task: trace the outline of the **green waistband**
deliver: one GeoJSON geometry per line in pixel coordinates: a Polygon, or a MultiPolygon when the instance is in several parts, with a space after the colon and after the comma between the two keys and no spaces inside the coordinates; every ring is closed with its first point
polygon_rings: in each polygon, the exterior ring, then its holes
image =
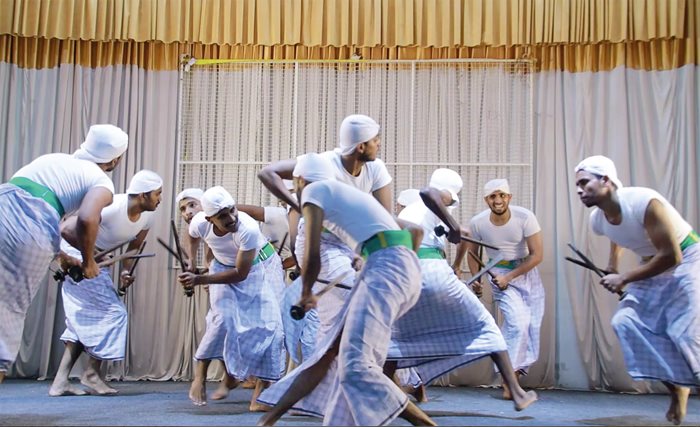
{"type": "Polygon", "coordinates": [[[55,193],[48,188],[29,179],[24,177],[15,177],[10,179],[9,183],[21,188],[33,196],[44,200],[56,210],[61,218],[64,216],[65,212],[61,203],[55,193]]]}
{"type": "Polygon", "coordinates": [[[375,252],[382,249],[395,246],[404,246],[412,250],[412,240],[411,235],[408,231],[402,230],[387,230],[376,234],[372,237],[363,243],[361,252],[363,257],[366,257],[375,252]]]}
{"type": "Polygon", "coordinates": [[[522,259],[519,259],[515,260],[505,260],[501,261],[493,267],[508,269],[508,270],[512,270],[518,267],[523,261],[522,259]]]}
{"type": "Polygon", "coordinates": [[[254,265],[271,257],[275,252],[275,250],[273,246],[268,242],[262,247],[252,263],[254,265]]]}
{"type": "Polygon", "coordinates": [[[700,241],[700,236],[693,230],[691,230],[691,231],[686,238],[682,241],[680,245],[681,251],[682,251],[696,243],[700,241]]]}
{"type": "Polygon", "coordinates": [[[428,247],[424,248],[419,248],[417,255],[419,259],[444,259],[446,258],[444,253],[441,249],[433,247],[429,248],[428,247]]]}

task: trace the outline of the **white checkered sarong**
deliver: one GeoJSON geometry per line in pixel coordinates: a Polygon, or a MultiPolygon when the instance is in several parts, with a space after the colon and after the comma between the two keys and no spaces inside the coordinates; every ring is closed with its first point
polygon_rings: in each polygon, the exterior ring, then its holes
{"type": "Polygon", "coordinates": [[[265,267],[265,280],[268,286],[272,286],[280,304],[283,299],[286,286],[285,277],[285,273],[280,256],[275,252],[271,257],[262,262],[265,267]]]}
{"type": "Polygon", "coordinates": [[[108,268],[103,268],[95,279],[85,279],[77,283],[73,281],[70,277],[66,277],[62,287],[63,304],[66,317],[66,329],[61,337],[62,341],[80,342],[91,356],[101,360],[124,360],[126,349],[127,323],[127,315],[126,308],[117,295],[112,279],[108,268]]]}
{"type": "Polygon", "coordinates": [[[293,319],[290,314],[291,307],[298,302],[301,296],[302,286],[301,278],[296,278],[285,290],[281,310],[282,321],[284,326],[285,344],[288,353],[295,364],[299,365],[313,353],[315,346],[317,329],[318,331],[319,321],[316,309],[309,310],[304,318],[299,320],[293,319]]]}
{"type": "MultiPolygon", "coordinates": [[[[218,311],[222,316],[226,333],[224,341],[224,360],[230,375],[240,380],[244,380],[250,376],[254,376],[263,380],[273,381],[282,377],[285,367],[284,337],[279,305],[274,284],[266,281],[266,272],[268,259],[252,266],[247,278],[243,281],[230,285],[222,284],[210,285],[210,290],[217,286],[221,288],[221,297],[217,302],[218,311]]],[[[231,268],[214,260],[211,265],[211,275],[231,268]]]]}
{"type": "Polygon", "coordinates": [[[226,335],[226,331],[224,323],[224,314],[220,311],[226,307],[224,295],[228,290],[228,286],[222,285],[209,285],[209,296],[210,308],[207,313],[205,320],[206,321],[205,332],[198,346],[194,356],[194,360],[223,360],[224,346],[226,335]]]}
{"type": "Polygon", "coordinates": [[[320,384],[308,395],[297,403],[293,408],[312,415],[324,416],[324,425],[386,425],[402,412],[408,402],[407,396],[382,372],[391,335],[391,324],[415,304],[420,294],[419,267],[415,253],[404,247],[392,247],[375,252],[369,257],[334,326],[318,344],[315,354],[280,381],[263,392],[258,401],[272,405],[276,404],[292,383],[302,371],[313,365],[327,352],[342,330],[339,355],[320,384]]]}
{"type": "MultiPolygon", "coordinates": [[[[537,359],[539,354],[540,340],[540,331],[545,305],[545,293],[537,267],[527,273],[518,277],[510,283],[506,290],[502,291],[495,284],[491,283],[494,299],[503,315],[504,322],[501,326],[501,331],[506,342],[510,359],[515,371],[521,370],[526,372],[537,359]]],[[[506,274],[511,270],[496,267],[491,270],[495,275],[506,274]]]]}
{"type": "Polygon", "coordinates": [[[697,243],[685,249],[681,264],[674,269],[653,278],[631,283],[626,287],[626,295],[620,304],[612,320],[612,325],[620,341],[628,373],[635,379],[656,379],[680,385],[696,387],[700,385],[700,244],[697,243]]]}
{"type": "Polygon", "coordinates": [[[0,326],[0,371],[7,371],[19,352],[26,313],[47,272],[49,265],[60,247],[59,218],[56,210],[43,200],[35,197],[11,184],[1,184],[0,189],[0,252],[0,326]]]}
{"type": "Polygon", "coordinates": [[[394,325],[388,359],[398,361],[398,367],[414,367],[423,382],[428,383],[441,375],[458,367],[496,352],[506,350],[506,344],[492,316],[479,301],[477,297],[459,280],[445,259],[419,259],[422,276],[422,286],[419,300],[407,313],[396,321],[394,325]]]}
{"type": "MultiPolygon", "coordinates": [[[[320,244],[320,265],[319,278],[330,282],[339,277],[344,277],[341,283],[346,287],[352,288],[354,284],[356,273],[352,266],[352,259],[353,253],[343,241],[329,231],[325,231],[321,233],[320,244]]],[[[315,326],[314,337],[311,348],[306,348],[313,351],[316,342],[320,342],[337,322],[338,317],[350,294],[350,289],[335,287],[324,295],[319,301],[315,313],[311,313],[311,319],[317,316],[318,322],[315,326]]],[[[300,254],[304,253],[305,245],[305,233],[302,217],[295,246],[296,252],[300,254]]],[[[313,290],[316,293],[325,288],[327,284],[315,283],[313,290]]],[[[292,317],[288,317],[289,311],[286,306],[282,314],[286,321],[292,317]]],[[[296,300],[292,304],[297,302],[301,294],[301,283],[296,300]]],[[[303,255],[297,257],[299,263],[303,263],[303,255]]],[[[307,336],[311,337],[311,332],[307,336]]]]}

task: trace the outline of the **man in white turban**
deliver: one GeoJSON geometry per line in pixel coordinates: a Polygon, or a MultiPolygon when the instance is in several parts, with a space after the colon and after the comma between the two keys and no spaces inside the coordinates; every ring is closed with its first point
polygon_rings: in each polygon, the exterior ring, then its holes
{"type": "Polygon", "coordinates": [[[53,258],[59,251],[61,236],[58,223],[66,215],[77,212],[74,228],[70,234],[76,239],[70,242],[81,251],[83,275],[89,279],[97,277],[100,271],[94,258],[95,241],[101,216],[102,209],[112,203],[114,186],[107,173],[115,168],[128,145],[128,137],[121,129],[112,125],[92,125],[81,147],[73,155],[58,153],[47,154],[39,157],[16,172],[8,183],[0,185],[0,214],[4,219],[0,224],[0,321],[4,325],[0,330],[0,383],[19,350],[26,312],[53,258]]]}
{"type": "MultiPolygon", "coordinates": [[[[219,351],[223,350],[223,357],[229,376],[240,382],[251,376],[258,378],[249,409],[253,411],[260,411],[266,408],[255,401],[262,390],[282,376],[285,366],[284,337],[278,296],[275,290],[284,287],[281,271],[281,262],[274,248],[261,233],[255,220],[248,215],[237,210],[233,197],[222,187],[216,186],[205,191],[201,199],[202,210],[193,217],[189,225],[189,259],[197,260],[196,251],[201,238],[212,251],[214,258],[210,265],[208,274],[180,273],[179,280],[183,287],[188,288],[199,285],[208,285],[213,310],[222,316],[225,334],[216,336],[219,342],[211,342],[197,351],[196,359],[202,360],[219,357],[219,351]],[[277,266],[280,274],[273,276],[268,273],[272,264],[277,266]]],[[[190,397],[195,405],[206,405],[206,394],[202,383],[201,391],[191,389],[190,397]]],[[[193,388],[198,386],[193,382],[193,388]]]]}
{"type": "MultiPolygon", "coordinates": [[[[510,205],[512,197],[508,181],[504,179],[494,179],[485,183],[483,195],[488,208],[472,218],[469,225],[469,231],[473,238],[487,242],[494,246],[499,247],[501,251],[485,248],[489,258],[495,258],[499,252],[505,258],[491,270],[497,276],[490,281],[494,299],[504,319],[501,329],[508,347],[508,352],[517,378],[525,374],[538,358],[540,343],[540,330],[544,312],[545,296],[544,288],[537,267],[543,259],[543,243],[541,229],[533,212],[520,206],[510,205]]],[[[503,385],[503,399],[511,399],[514,393],[505,381],[503,385]]],[[[476,261],[469,258],[468,263],[471,273],[475,274],[480,268],[476,261]]],[[[469,242],[466,248],[474,253],[478,251],[478,245],[469,242]]],[[[481,283],[474,283],[474,292],[481,294],[481,283]]]]}
{"type": "MultiPolygon", "coordinates": [[[[64,354],[49,392],[49,396],[82,395],[85,391],[72,385],[69,381],[69,374],[82,352],[89,353],[89,363],[81,378],[81,384],[89,388],[92,393],[102,395],[113,394],[118,392],[107,385],[101,375],[101,364],[103,360],[123,360],[126,353],[127,315],[125,306],[114,291],[110,267],[103,267],[97,277],[76,282],[67,275],[62,287],[62,298],[66,320],[66,328],[60,339],[65,342],[64,354]]],[[[143,170],[133,175],[126,193],[115,195],[113,203],[102,210],[95,247],[106,249],[130,241],[126,251],[138,252],[155,220],[154,212],[160,203],[163,182],[159,175],[149,170],[143,170]]],[[[119,289],[125,291],[135,281],[131,269],[134,259],[125,259],[121,263],[119,278],[119,289]]],[[[79,264],[81,255],[79,250],[70,245],[65,239],[61,243],[63,263],[79,264]]],[[[77,217],[71,215],[63,224],[70,230],[77,217]]]]}
{"type": "Polygon", "coordinates": [[[395,211],[397,215],[405,208],[409,205],[416,202],[420,200],[419,189],[407,189],[400,192],[398,198],[397,196],[395,211]]]}
{"type": "MultiPolygon", "coordinates": [[[[336,179],[367,193],[371,193],[387,211],[392,212],[393,206],[390,185],[392,179],[383,161],[377,157],[380,146],[380,126],[371,118],[365,115],[353,114],[345,118],[342,122],[339,129],[339,146],[334,150],[321,153],[323,157],[329,160],[334,170],[336,179]]],[[[300,211],[297,201],[285,187],[282,179],[292,179],[292,175],[297,159],[291,159],[276,162],[265,167],[259,172],[258,177],[273,195],[289,204],[293,209],[300,211]]]]}
{"type": "Polygon", "coordinates": [[[700,238],[693,228],[663,196],[652,189],[641,187],[623,187],[613,161],[603,156],[592,156],[581,161],[575,168],[576,189],[581,202],[588,207],[593,207],[590,217],[590,225],[594,233],[608,237],[612,243],[607,270],[613,272],[600,278],[600,284],[613,293],[622,293],[623,297],[612,320],[612,325],[620,342],[628,373],[637,380],[655,379],[663,382],[670,392],[671,402],[665,418],[669,421],[680,425],[686,414],[690,386],[700,387],[700,243],[700,238]],[[623,248],[629,249],[640,257],[640,265],[624,273],[618,273],[618,259],[623,248]]]}
{"type": "Polygon", "coordinates": [[[293,172],[305,223],[305,238],[302,268],[302,296],[298,304],[306,311],[318,305],[320,322],[324,324],[323,310],[334,310],[333,321],[324,333],[321,328],[314,353],[292,372],[261,395],[259,401],[276,406],[259,420],[258,425],[272,425],[291,407],[310,414],[324,416],[324,425],[385,425],[399,415],[417,425],[434,425],[433,421],[407,398],[406,394],[381,370],[385,361],[393,323],[416,302],[420,289],[420,272],[413,248],[412,233],[402,229],[390,213],[367,193],[331,178],[336,174],[325,156],[311,153],[300,157],[293,172]],[[326,294],[318,301],[313,292],[322,271],[334,275],[321,280],[343,279],[348,269],[330,272],[321,252],[324,224],[334,224],[338,234],[357,244],[367,259],[364,269],[352,293],[352,298],[336,293],[333,299],[340,301],[341,309],[329,308],[326,294]]]}

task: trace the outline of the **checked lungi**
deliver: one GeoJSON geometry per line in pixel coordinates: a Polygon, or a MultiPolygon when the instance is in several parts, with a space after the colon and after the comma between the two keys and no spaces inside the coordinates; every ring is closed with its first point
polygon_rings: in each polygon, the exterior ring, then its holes
{"type": "Polygon", "coordinates": [[[389,349],[388,360],[396,360],[399,368],[414,367],[420,378],[426,384],[447,372],[495,352],[506,350],[506,344],[493,318],[476,297],[455,274],[445,259],[420,259],[422,286],[419,300],[407,313],[396,321],[392,333],[392,341],[389,349]]]}
{"type": "MultiPolygon", "coordinates": [[[[510,359],[514,370],[526,373],[530,366],[538,359],[540,343],[540,332],[545,304],[545,293],[537,267],[514,279],[504,291],[491,282],[493,298],[503,315],[504,321],[500,328],[506,342],[510,359]]],[[[494,275],[506,275],[510,270],[503,268],[496,267],[491,270],[494,275]]]]}
{"type": "MultiPolygon", "coordinates": [[[[221,296],[217,301],[217,309],[223,318],[225,333],[223,354],[228,373],[235,378],[242,381],[250,376],[254,376],[262,380],[273,381],[279,379],[283,375],[285,366],[284,339],[279,305],[274,284],[266,281],[266,272],[268,259],[252,266],[247,278],[243,281],[233,284],[218,284],[210,285],[210,291],[218,286],[221,296]]],[[[215,260],[211,264],[210,274],[215,274],[231,268],[215,260]]]]}
{"type": "Polygon", "coordinates": [[[315,308],[308,311],[303,319],[296,320],[291,317],[290,312],[291,307],[297,303],[300,299],[302,290],[302,282],[300,277],[292,282],[285,290],[281,310],[282,323],[284,328],[285,344],[287,351],[294,363],[298,365],[312,355],[316,344],[316,339],[319,323],[317,311],[315,308]]]}
{"type": "Polygon", "coordinates": [[[103,267],[95,279],[85,279],[77,283],[67,276],[62,287],[63,304],[66,317],[66,329],[60,339],[63,341],[80,342],[88,353],[96,359],[105,360],[119,360],[124,359],[126,351],[127,321],[127,314],[125,306],[119,298],[115,290],[109,269],[103,267]]]}
{"type": "Polygon", "coordinates": [[[403,391],[384,375],[383,369],[391,336],[391,325],[415,304],[420,294],[420,271],[415,253],[404,247],[390,247],[370,254],[334,326],[319,343],[314,355],[281,380],[263,392],[258,401],[271,405],[276,404],[292,383],[302,371],[313,365],[327,352],[341,332],[339,354],[321,383],[308,395],[292,408],[311,415],[324,416],[324,425],[384,425],[389,423],[403,411],[409,400],[403,391]]]}
{"type": "MultiPolygon", "coordinates": [[[[194,360],[223,360],[224,347],[224,343],[226,336],[226,331],[224,323],[224,315],[221,311],[225,306],[224,302],[225,300],[224,295],[227,291],[227,286],[223,285],[210,285],[208,290],[210,307],[205,318],[206,323],[205,332],[198,346],[194,356],[194,360]]],[[[210,270],[214,267],[210,263],[210,270]]]]}
{"type": "Polygon", "coordinates": [[[696,243],[683,251],[682,262],[673,269],[655,277],[628,284],[624,296],[612,320],[612,325],[619,339],[628,372],[635,379],[655,379],[685,386],[700,386],[700,244],[696,243]]]}
{"type": "Polygon", "coordinates": [[[19,352],[26,313],[48,270],[49,265],[60,247],[59,216],[55,209],[46,202],[11,184],[1,184],[0,189],[0,252],[0,334],[0,371],[7,371],[19,352]]]}

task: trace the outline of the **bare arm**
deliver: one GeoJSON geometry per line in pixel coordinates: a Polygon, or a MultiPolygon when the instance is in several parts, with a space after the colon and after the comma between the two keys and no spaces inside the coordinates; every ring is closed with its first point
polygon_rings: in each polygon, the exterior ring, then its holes
{"type": "Polygon", "coordinates": [[[613,272],[618,272],[619,259],[623,251],[622,247],[611,241],[610,244],[610,252],[607,270],[613,272]]]}
{"type": "Polygon", "coordinates": [[[260,223],[265,221],[265,211],[263,207],[252,205],[245,205],[237,204],[236,207],[238,210],[247,214],[260,223]]]}
{"type": "MultiPolygon", "coordinates": [[[[254,250],[242,251],[237,252],[236,267],[218,273],[203,275],[194,275],[193,281],[192,285],[223,284],[234,284],[243,281],[247,278],[250,271],[257,252],[258,251],[254,250]]],[[[180,274],[181,282],[184,275],[186,274],[193,274],[191,273],[180,274]]]]}
{"type": "Polygon", "coordinates": [[[196,263],[197,263],[198,252],[201,239],[196,237],[192,237],[188,231],[185,235],[183,247],[184,255],[187,259],[186,264],[188,271],[194,271],[197,267],[196,263]]]}
{"type": "Polygon", "coordinates": [[[299,205],[290,192],[286,188],[282,179],[293,179],[292,173],[296,164],[296,159],[290,159],[276,162],[262,168],[258,174],[258,178],[269,191],[279,199],[284,201],[293,209],[300,212],[299,205]]]}
{"type": "Polygon", "coordinates": [[[88,279],[96,277],[99,273],[99,269],[94,258],[96,236],[101,220],[101,212],[103,208],[111,204],[113,199],[113,193],[106,188],[102,187],[94,187],[87,192],[82,200],[73,229],[67,226],[62,231],[62,236],[72,245],[80,250],[83,258],[82,266],[84,276],[88,279]]]}
{"type": "Polygon", "coordinates": [[[417,252],[422,242],[424,234],[422,227],[418,225],[408,221],[400,219],[397,217],[394,218],[400,227],[404,230],[406,230],[411,234],[413,246],[413,251],[417,252]]]}
{"type": "Polygon", "coordinates": [[[300,214],[294,210],[290,210],[288,214],[289,230],[289,245],[290,251],[296,262],[296,257],[295,248],[298,229],[298,225],[300,217],[300,214]]]}
{"type": "Polygon", "coordinates": [[[463,260],[469,246],[469,242],[463,241],[457,244],[457,248],[454,260],[452,266],[453,271],[459,276],[461,272],[463,260]]]}
{"type": "Polygon", "coordinates": [[[305,251],[302,269],[302,300],[312,296],[312,289],[314,284],[317,279],[321,269],[320,252],[320,240],[324,215],[323,210],[319,207],[308,202],[303,208],[303,215],[305,219],[305,251]]]}
{"type": "MultiPolygon", "coordinates": [[[[138,251],[140,248],[147,235],[149,230],[141,230],[137,235],[135,239],[130,242],[125,252],[134,251],[138,251]]],[[[126,259],[122,261],[122,271],[129,271],[132,265],[135,261],[135,259],[126,259]]]]}
{"type": "Polygon", "coordinates": [[[393,214],[393,210],[394,206],[391,191],[391,187],[389,184],[385,186],[376,190],[372,193],[374,197],[388,212],[393,214]]]}
{"type": "Polygon", "coordinates": [[[439,190],[431,187],[426,187],[420,191],[420,195],[425,205],[447,225],[449,229],[447,237],[450,242],[456,244],[461,242],[461,228],[459,223],[449,213],[443,201],[439,190]]]}
{"type": "Polygon", "coordinates": [[[656,254],[646,263],[634,269],[622,274],[613,274],[607,275],[601,279],[600,283],[613,292],[621,291],[626,284],[656,276],[677,265],[681,262],[682,258],[680,247],[676,240],[673,226],[664,208],[660,201],[653,199],[646,208],[644,220],[644,228],[652,243],[657,250],[656,254]]]}

